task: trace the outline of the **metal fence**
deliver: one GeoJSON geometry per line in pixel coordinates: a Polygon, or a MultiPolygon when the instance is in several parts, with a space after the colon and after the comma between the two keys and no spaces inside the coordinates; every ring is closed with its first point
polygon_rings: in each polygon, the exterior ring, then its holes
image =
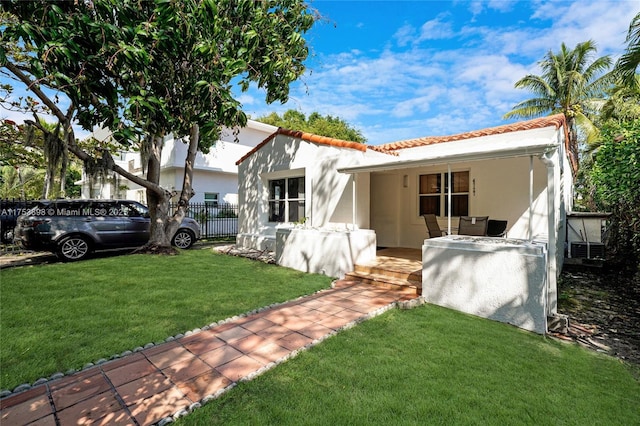
{"type": "MultiPolygon", "coordinates": [[[[197,220],[201,227],[202,238],[228,238],[237,236],[238,226],[238,206],[230,204],[222,203],[215,204],[209,203],[190,203],[187,212],[187,216],[197,220]]],[[[171,203],[171,209],[172,213],[177,207],[177,203],[171,203]]]]}

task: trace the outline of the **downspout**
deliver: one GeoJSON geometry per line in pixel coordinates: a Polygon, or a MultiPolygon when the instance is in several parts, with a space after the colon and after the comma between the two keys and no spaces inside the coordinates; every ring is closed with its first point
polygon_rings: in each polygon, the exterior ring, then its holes
{"type": "Polygon", "coordinates": [[[557,311],[557,248],[556,223],[555,203],[556,197],[556,181],[555,177],[556,163],[554,159],[557,153],[557,148],[543,153],[540,158],[547,168],[547,199],[548,221],[547,273],[546,306],[548,316],[555,314],[557,311]]]}

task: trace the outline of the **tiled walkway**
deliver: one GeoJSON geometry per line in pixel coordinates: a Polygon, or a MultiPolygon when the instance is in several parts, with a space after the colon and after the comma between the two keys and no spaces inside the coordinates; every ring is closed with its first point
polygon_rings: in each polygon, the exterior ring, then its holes
{"type": "Polygon", "coordinates": [[[1,425],[16,425],[150,425],[184,414],[210,399],[216,397],[240,380],[248,380],[296,354],[301,349],[316,343],[342,329],[353,325],[400,303],[407,302],[416,297],[408,292],[393,290],[347,281],[339,281],[333,289],[327,290],[166,343],[88,369],[70,376],[48,382],[0,400],[1,425]]]}

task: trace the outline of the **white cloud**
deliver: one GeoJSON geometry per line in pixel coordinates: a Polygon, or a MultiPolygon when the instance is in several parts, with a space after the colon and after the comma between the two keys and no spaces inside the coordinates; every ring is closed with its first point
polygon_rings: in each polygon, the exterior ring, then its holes
{"type": "MultiPolygon", "coordinates": [[[[443,135],[468,131],[502,124],[502,116],[520,101],[529,97],[528,92],[514,88],[514,83],[528,73],[538,73],[537,64],[549,50],[557,51],[563,41],[570,47],[592,38],[597,42],[599,56],[612,52],[620,54],[624,47],[624,38],[630,21],[640,8],[629,1],[575,2],[545,2],[533,6],[529,19],[518,22],[507,22],[499,26],[477,26],[467,22],[454,33],[455,16],[439,15],[427,21],[419,28],[409,23],[401,24],[390,36],[386,49],[378,51],[353,50],[322,57],[322,65],[315,66],[311,75],[304,76],[305,85],[292,90],[292,100],[279,111],[294,107],[307,114],[313,111],[339,116],[360,128],[372,144],[431,135],[443,135]]],[[[495,8],[504,13],[513,9],[514,2],[485,2],[470,4],[479,22],[483,14],[495,8]]]]}

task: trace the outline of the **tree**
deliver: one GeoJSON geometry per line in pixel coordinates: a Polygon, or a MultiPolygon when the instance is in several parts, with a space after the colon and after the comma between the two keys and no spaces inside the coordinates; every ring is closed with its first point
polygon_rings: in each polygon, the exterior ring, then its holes
{"type": "Polygon", "coordinates": [[[559,53],[549,52],[539,64],[542,71],[542,75],[527,75],[515,83],[516,88],[529,90],[537,96],[519,103],[511,111],[504,115],[504,119],[513,118],[532,118],[544,115],[563,113],[566,117],[569,130],[568,152],[575,176],[579,168],[579,134],[581,133],[587,143],[594,140],[598,133],[591,119],[602,104],[604,97],[604,91],[610,83],[611,75],[606,72],[612,63],[609,55],[591,60],[597,49],[593,41],[587,41],[576,45],[575,49],[569,49],[563,42],[559,53]]]}
{"type": "Polygon", "coordinates": [[[246,124],[246,116],[232,93],[232,86],[237,83],[244,91],[253,83],[265,90],[267,102],[287,101],[290,83],[302,74],[308,49],[302,36],[313,24],[315,17],[301,0],[272,0],[257,2],[251,0],[122,2],[115,0],[95,0],[63,3],[11,1],[2,4],[19,19],[5,19],[3,37],[11,42],[12,50],[0,46],[0,64],[27,87],[59,119],[67,148],[85,163],[85,168],[111,170],[146,188],[152,222],[149,250],[170,248],[170,239],[184,216],[192,193],[193,161],[198,150],[206,151],[217,139],[222,127],[236,127],[246,124]],[[189,146],[183,183],[176,213],[169,215],[169,202],[173,194],[159,185],[160,158],[163,141],[170,133],[187,137],[189,146]],[[73,136],[72,119],[88,130],[97,124],[110,129],[116,144],[125,149],[138,148],[146,162],[146,179],[133,175],[113,162],[110,148],[96,140],[92,152],[82,149],[73,136]],[[40,88],[45,85],[66,94],[72,103],[66,111],[40,88]]]}
{"type": "Polygon", "coordinates": [[[588,197],[592,208],[612,213],[610,227],[610,246],[619,259],[625,259],[626,263],[637,267],[640,256],[640,120],[632,120],[626,121],[610,120],[603,127],[601,133],[601,143],[595,156],[593,165],[586,174],[588,197]]]}
{"type": "Polygon", "coordinates": [[[608,120],[629,121],[640,119],[640,75],[636,74],[634,77],[635,84],[629,84],[622,80],[618,80],[612,89],[608,91],[609,96],[601,109],[600,120],[604,122],[608,120]]]}
{"type": "Polygon", "coordinates": [[[640,63],[640,13],[638,13],[632,20],[629,27],[626,41],[628,44],[626,51],[618,60],[614,70],[626,85],[631,86],[640,84],[640,82],[636,77],[637,68],[640,63]]]}
{"type": "Polygon", "coordinates": [[[334,117],[330,115],[322,116],[316,112],[311,113],[308,118],[301,112],[291,109],[285,112],[281,117],[275,112],[258,118],[255,120],[268,124],[293,130],[307,132],[323,136],[331,137],[344,140],[365,143],[366,139],[359,130],[355,129],[345,121],[338,117],[334,117]]]}

